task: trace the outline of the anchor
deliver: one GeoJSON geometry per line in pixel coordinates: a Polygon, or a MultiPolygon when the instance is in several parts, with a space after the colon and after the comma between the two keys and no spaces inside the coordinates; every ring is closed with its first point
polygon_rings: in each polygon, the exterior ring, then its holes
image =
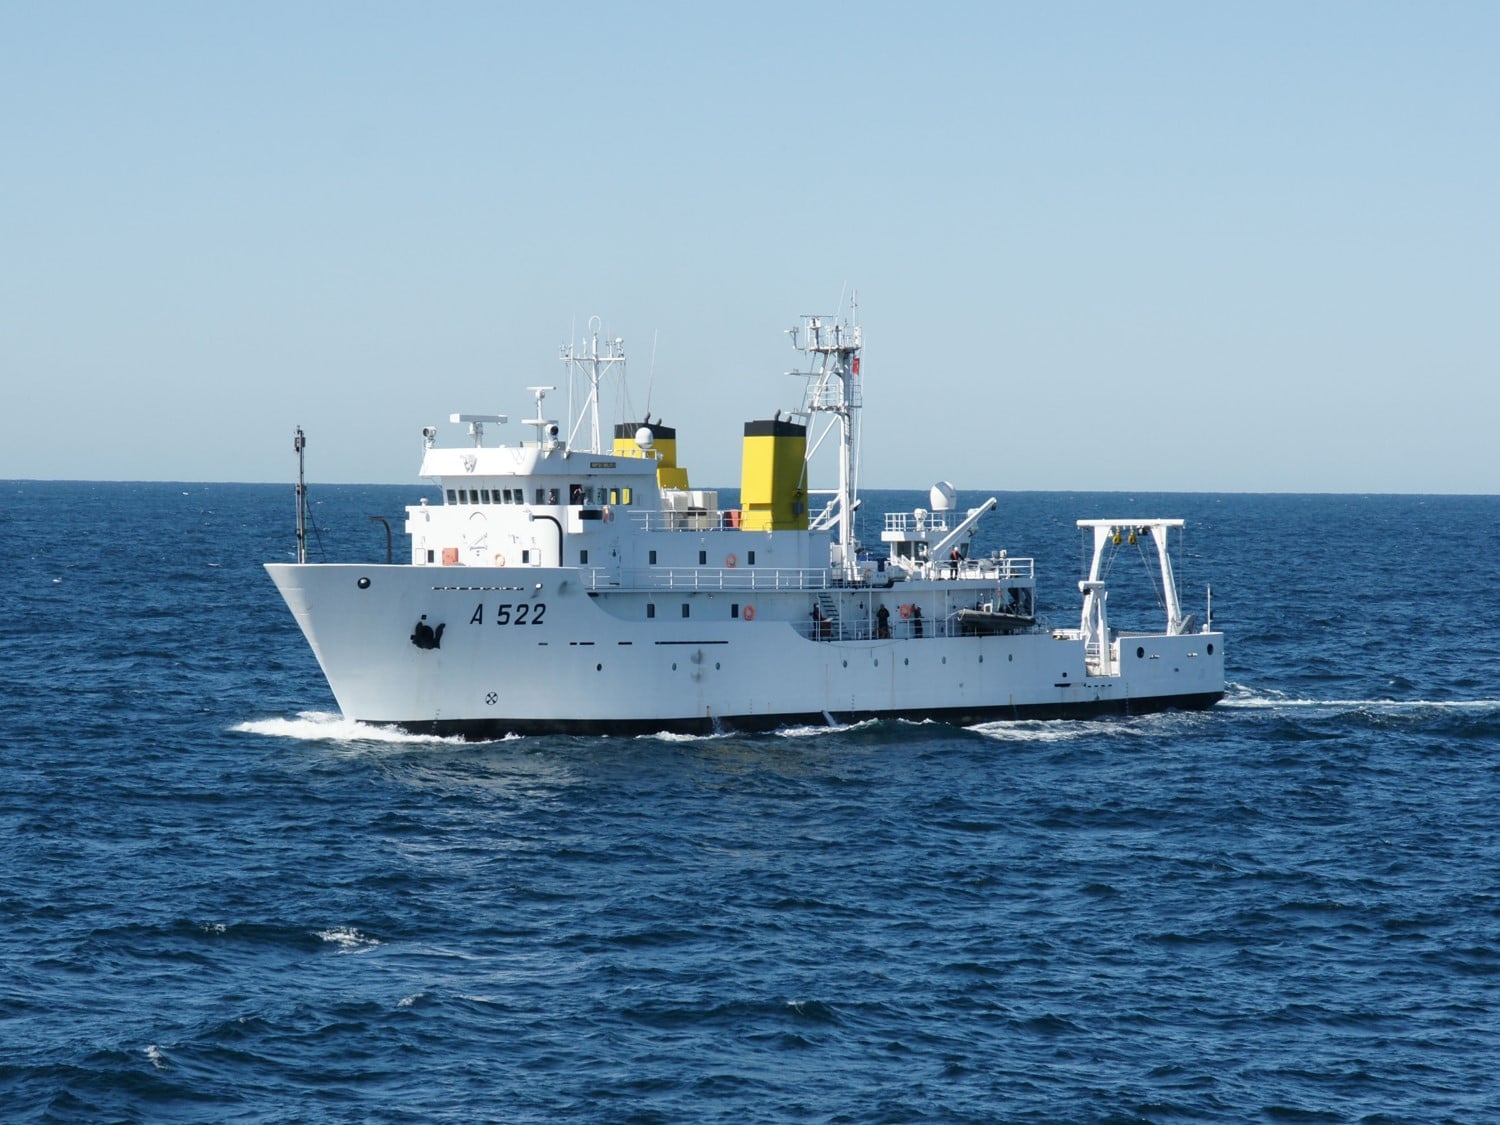
{"type": "Polygon", "coordinates": [[[445,629],[445,623],[438,624],[435,629],[426,623],[428,618],[424,614],[416,625],[410,637],[411,643],[420,649],[427,650],[440,649],[442,635],[445,629]]]}

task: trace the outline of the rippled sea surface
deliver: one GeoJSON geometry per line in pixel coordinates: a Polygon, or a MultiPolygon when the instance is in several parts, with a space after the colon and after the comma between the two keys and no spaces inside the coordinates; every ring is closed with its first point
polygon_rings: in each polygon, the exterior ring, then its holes
{"type": "MultiPolygon", "coordinates": [[[[1500,1121],[1500,573],[1493,548],[1500,498],[1006,493],[979,546],[1036,556],[1051,620],[1071,624],[1078,613],[1078,517],[1186,516],[1183,601],[1200,610],[1212,582],[1214,623],[1226,630],[1231,694],[1213,711],[1106,722],[996,724],[974,729],[895,723],[710,738],[529,738],[474,744],[411,738],[344,722],[260,563],[289,557],[294,504],[289,486],[8,482],[0,486],[5,631],[0,643],[0,1117],[8,1121],[1459,1122],[1500,1121]]],[[[315,488],[319,547],[332,559],[384,558],[383,514],[395,527],[420,488],[315,488]]],[[[1122,574],[1110,607],[1118,625],[1150,591],[1122,574]]],[[[917,493],[867,496],[867,510],[916,506],[917,493]]]]}

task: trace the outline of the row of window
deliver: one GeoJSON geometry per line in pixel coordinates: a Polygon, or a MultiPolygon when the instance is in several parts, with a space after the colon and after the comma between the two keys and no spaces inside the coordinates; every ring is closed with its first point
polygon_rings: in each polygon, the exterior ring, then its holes
{"type": "MultiPolygon", "coordinates": [[[[527,549],[520,549],[519,565],[531,565],[531,551],[527,549]]],[[[589,559],[589,553],[587,549],[581,549],[579,553],[579,565],[588,565],[589,559]]],[[[435,549],[427,549],[426,554],[426,561],[430,564],[435,563],[435,549]]],[[[653,549],[649,554],[649,565],[657,565],[657,552],[653,549]]],[[[750,550],[747,554],[747,565],[755,565],[755,552],[750,550]]],[[[707,556],[706,551],[699,551],[699,565],[705,565],[707,556]]]]}
{"type": "MultiPolygon", "coordinates": [[[[518,560],[513,560],[524,567],[532,564],[532,552],[528,549],[521,549],[518,560]]],[[[436,559],[436,553],[434,549],[426,549],[426,563],[435,565],[436,559]]],[[[451,549],[454,553],[453,557],[456,562],[456,549],[445,548],[445,565],[454,565],[448,561],[447,552],[451,549]]]]}
{"type": "MultiPolygon", "coordinates": [[[[656,604],[648,602],[645,607],[647,619],[654,619],[656,615],[656,604]]],[[[730,615],[731,619],[737,619],[741,616],[739,603],[730,603],[730,615]]],[[[690,618],[690,603],[684,602],[680,606],[682,618],[690,618]]]]}
{"type": "MultiPolygon", "coordinates": [[[[446,489],[447,504],[527,504],[526,490],[521,487],[498,489],[446,489]]],[[[575,484],[570,486],[568,503],[572,505],[630,505],[633,501],[631,487],[616,488],[575,484]]],[[[556,487],[536,487],[530,503],[544,506],[561,504],[561,490],[556,487]]]]}
{"type": "MultiPolygon", "coordinates": [[[[756,554],[755,550],[748,550],[745,561],[747,566],[754,566],[756,562],[756,554]]],[[[708,551],[700,550],[698,554],[698,565],[708,565],[708,551]]],[[[656,550],[649,550],[648,565],[658,565],[658,556],[656,550]]],[[[731,568],[737,565],[738,560],[731,556],[725,560],[725,564],[731,568]]],[[[586,562],[586,559],[580,561],[586,562]]]]}
{"type": "MultiPolygon", "coordinates": [[[[587,549],[581,549],[579,553],[579,565],[587,565],[589,560],[589,554],[587,549]]],[[[648,565],[654,566],[658,564],[657,550],[649,550],[648,565]]],[[[747,566],[755,566],[755,551],[750,549],[747,553],[747,566]]],[[[707,552],[700,549],[698,561],[699,565],[707,565],[707,552]]]]}

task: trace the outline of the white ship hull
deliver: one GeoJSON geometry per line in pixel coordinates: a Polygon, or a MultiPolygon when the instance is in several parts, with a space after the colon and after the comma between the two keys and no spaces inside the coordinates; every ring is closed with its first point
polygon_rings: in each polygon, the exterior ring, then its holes
{"type": "Polygon", "coordinates": [[[1210,706],[1224,694],[1223,637],[1217,633],[1130,635],[1114,639],[1110,675],[1093,668],[1078,630],[948,636],[945,606],[972,600],[971,583],[939,582],[837,591],[840,639],[823,639],[819,625],[809,621],[807,592],[588,590],[588,575],[570,569],[268,564],[268,570],[306,635],[344,714],[355,720],[470,738],[544,732],[622,733],[767,729],[786,724],[845,722],[874,718],[932,719],[967,724],[998,719],[1084,717],[1210,706]],[[887,639],[868,627],[879,602],[897,611],[887,639]],[[424,619],[440,638],[436,648],[419,648],[410,638],[424,619]],[[927,603],[921,637],[896,608],[927,603]],[[643,619],[648,600],[662,616],[643,619]]]}
{"type": "Polygon", "coordinates": [[[439,445],[437,427],[424,427],[421,476],[438,483],[441,499],[407,507],[408,561],[402,565],[308,564],[299,429],[299,563],[266,566],[308,640],[344,715],[355,720],[476,738],[538,732],[619,733],[743,729],[888,718],[974,723],[994,719],[1082,717],[1212,705],[1224,691],[1223,637],[1181,610],[1170,559],[1169,533],[1182,530],[1181,519],[1080,520],[1095,543],[1077,629],[1038,628],[1034,561],[1001,551],[971,558],[975,529],[998,500],[960,512],[952,485],[934,484],[927,508],[885,514],[880,555],[861,546],[856,518],[862,335],[859,325],[808,316],[791,340],[808,361],[800,407],[744,423],[739,507],[721,508],[716,490],[693,490],[676,458],[676,431],[648,418],[617,424],[607,447],[598,414],[602,377],[623,364],[623,341],[593,339],[584,353],[565,350],[564,361],[587,377],[586,409],[566,430],[544,414],[546,387],[536,386],[531,438],[489,447],[483,429],[508,423],[503,415],[453,414],[449,421],[468,424],[472,446],[439,445]],[[1121,634],[1108,625],[1106,560],[1155,548],[1157,593],[1166,612],[1160,632],[1121,634]],[[814,490],[814,456],[820,447],[835,454],[837,488],[814,490]]]}

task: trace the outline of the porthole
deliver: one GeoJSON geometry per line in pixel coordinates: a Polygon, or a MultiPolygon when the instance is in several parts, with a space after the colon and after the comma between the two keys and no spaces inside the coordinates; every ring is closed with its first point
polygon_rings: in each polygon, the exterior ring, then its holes
{"type": "Polygon", "coordinates": [[[1211,643],[1209,643],[1206,648],[1208,655],[1212,656],[1214,653],[1214,645],[1211,643]]]}
{"type": "Polygon", "coordinates": [[[909,658],[904,658],[903,662],[904,666],[909,666],[909,658]]]}
{"type": "Polygon", "coordinates": [[[362,590],[368,589],[371,584],[370,578],[362,576],[357,581],[357,587],[362,590]]]}
{"type": "Polygon", "coordinates": [[[877,657],[873,662],[875,667],[879,667],[879,661],[877,657]]]}
{"type": "Polygon", "coordinates": [[[846,659],[842,661],[842,666],[847,669],[847,661],[846,659]]]}
{"type": "Polygon", "coordinates": [[[600,664],[596,664],[596,671],[602,671],[602,663],[598,663],[600,664]]]}
{"type": "Polygon", "coordinates": [[[716,662],[715,665],[715,669],[716,671],[721,669],[721,665],[720,662],[716,662]]]}
{"type": "Polygon", "coordinates": [[[1145,654],[1145,650],[1144,647],[1137,647],[1136,654],[1138,658],[1144,658],[1145,654]]]}

